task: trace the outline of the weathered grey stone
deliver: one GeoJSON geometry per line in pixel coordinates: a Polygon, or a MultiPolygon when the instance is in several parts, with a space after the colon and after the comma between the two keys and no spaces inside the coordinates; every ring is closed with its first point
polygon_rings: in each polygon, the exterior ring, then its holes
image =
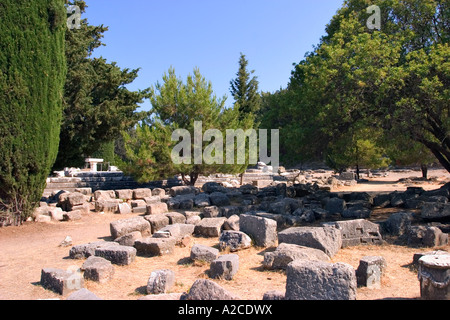
{"type": "Polygon", "coordinates": [[[428,221],[446,221],[450,220],[450,204],[448,203],[425,203],[422,207],[421,215],[422,219],[424,219],[428,221]]]}
{"type": "Polygon", "coordinates": [[[216,260],[219,254],[219,250],[218,249],[203,245],[197,244],[196,244],[191,248],[190,257],[193,261],[194,260],[209,262],[216,260]]]}
{"type": "Polygon", "coordinates": [[[161,198],[165,196],[166,196],[166,191],[164,189],[160,188],[156,188],[152,190],[152,196],[159,196],[161,198]]]}
{"type": "Polygon", "coordinates": [[[263,247],[267,247],[276,246],[278,238],[277,233],[277,222],[274,220],[256,216],[244,214],[240,216],[239,223],[240,230],[250,236],[253,240],[256,246],[263,247]]]}
{"type": "Polygon", "coordinates": [[[243,209],[239,206],[222,206],[224,207],[220,207],[220,215],[218,216],[222,216],[228,218],[234,215],[240,215],[242,210],[243,209]]]}
{"type": "Polygon", "coordinates": [[[285,300],[356,300],[357,283],[355,269],[349,265],[342,263],[333,264],[320,261],[304,260],[295,260],[288,265],[287,270],[286,291],[285,300]]]}
{"type": "Polygon", "coordinates": [[[361,259],[358,267],[356,271],[357,283],[360,286],[364,286],[370,288],[377,288],[377,289],[381,287],[381,278],[385,271],[387,267],[387,262],[383,257],[377,256],[366,256],[361,259]]]}
{"type": "Polygon", "coordinates": [[[184,224],[186,221],[186,216],[178,212],[170,212],[165,214],[169,219],[169,224],[178,224],[176,223],[184,224]]]}
{"type": "Polygon", "coordinates": [[[422,247],[420,246],[431,247],[435,247],[445,245],[448,243],[448,235],[443,233],[440,229],[436,227],[418,226],[413,226],[408,229],[407,238],[408,245],[411,246],[422,247]]]}
{"type": "Polygon", "coordinates": [[[285,293],[280,291],[273,290],[271,291],[265,292],[262,299],[264,301],[280,301],[285,300],[285,293]]]}
{"type": "Polygon", "coordinates": [[[118,212],[119,208],[120,200],[118,199],[111,199],[101,198],[95,202],[95,211],[97,212],[114,213],[118,212]]]}
{"type": "Polygon", "coordinates": [[[149,215],[154,215],[163,214],[168,212],[168,207],[166,203],[162,202],[157,202],[155,203],[151,203],[146,205],[146,214],[149,215]]]}
{"type": "Polygon", "coordinates": [[[74,221],[81,220],[82,218],[82,214],[80,210],[73,210],[75,211],[65,212],[63,214],[63,220],[66,221],[74,221]]]}
{"type": "Polygon", "coordinates": [[[390,235],[399,236],[406,234],[407,230],[411,227],[411,223],[413,219],[413,214],[410,212],[398,212],[389,216],[389,218],[381,224],[383,231],[390,235]]]}
{"type": "Polygon", "coordinates": [[[186,224],[180,224],[176,223],[178,224],[169,225],[161,229],[155,233],[154,233],[153,237],[158,237],[158,233],[166,233],[171,237],[175,238],[177,241],[181,241],[184,237],[192,235],[194,231],[195,227],[194,225],[186,224]]]}
{"type": "Polygon", "coordinates": [[[195,206],[201,208],[210,206],[210,199],[209,195],[204,193],[201,193],[196,196],[195,195],[194,202],[195,206]]]}
{"type": "Polygon", "coordinates": [[[252,243],[251,239],[248,235],[243,232],[239,231],[223,231],[220,236],[219,241],[219,247],[221,251],[229,250],[230,252],[234,252],[245,249],[250,248],[252,243]]]}
{"type": "Polygon", "coordinates": [[[212,205],[220,207],[221,206],[228,206],[230,205],[230,201],[228,197],[225,193],[221,192],[214,192],[210,194],[210,201],[212,205]]]}
{"type": "Polygon", "coordinates": [[[63,210],[68,212],[74,210],[73,207],[75,206],[84,204],[86,202],[86,198],[84,194],[76,192],[72,193],[69,193],[65,199],[63,207],[63,210]]]}
{"type": "Polygon", "coordinates": [[[342,249],[350,246],[356,246],[365,244],[372,245],[379,245],[384,243],[379,229],[380,229],[379,225],[364,219],[354,219],[356,220],[339,221],[323,224],[328,226],[332,226],[338,229],[341,233],[342,249]]]}
{"type": "Polygon", "coordinates": [[[132,209],[130,205],[127,203],[122,203],[118,205],[118,211],[116,211],[120,214],[130,214],[132,213],[132,209]]]}
{"type": "Polygon", "coordinates": [[[239,297],[229,292],[223,288],[219,285],[212,281],[207,279],[197,279],[191,287],[188,293],[181,298],[184,300],[217,300],[221,301],[232,300],[240,300],[239,297]]]}
{"type": "Polygon", "coordinates": [[[61,295],[65,295],[73,291],[78,290],[84,287],[84,280],[80,272],[76,270],[70,271],[60,269],[50,268],[45,268],[41,270],[41,276],[40,283],[43,288],[53,291],[61,295]]]}
{"type": "Polygon", "coordinates": [[[87,301],[91,300],[95,301],[102,300],[104,300],[100,298],[92,292],[87,289],[83,288],[72,293],[68,296],[66,300],[71,301],[69,300],[76,301],[87,301]]]}
{"type": "Polygon", "coordinates": [[[142,217],[132,217],[134,218],[124,219],[113,222],[110,223],[110,230],[112,238],[116,239],[122,236],[135,231],[139,231],[144,236],[151,234],[151,228],[150,224],[147,220],[142,217]]]}
{"type": "Polygon", "coordinates": [[[168,225],[170,224],[169,217],[168,217],[165,215],[147,215],[143,218],[150,222],[151,228],[151,232],[154,233],[168,225]]]}
{"type": "Polygon", "coordinates": [[[419,260],[419,267],[418,278],[420,282],[421,296],[422,300],[450,300],[450,254],[445,255],[426,255],[419,260]]]}
{"type": "Polygon", "coordinates": [[[109,282],[107,281],[111,280],[114,274],[114,267],[111,262],[101,257],[91,256],[82,264],[81,270],[84,271],[84,277],[86,280],[90,280],[102,283],[109,282]]]}
{"type": "Polygon", "coordinates": [[[324,209],[328,211],[330,213],[328,214],[335,215],[342,214],[343,212],[346,208],[346,204],[344,200],[339,198],[330,198],[326,203],[324,209]]]}
{"type": "Polygon", "coordinates": [[[293,244],[281,243],[274,252],[268,252],[264,254],[264,259],[263,264],[264,268],[269,269],[280,269],[285,270],[288,264],[295,260],[299,259],[310,260],[322,261],[326,262],[330,261],[330,257],[321,250],[293,244]]]}
{"type": "Polygon", "coordinates": [[[219,257],[211,263],[209,272],[211,278],[217,279],[232,280],[234,276],[238,271],[239,267],[239,256],[236,254],[226,254],[219,257]]]}
{"type": "Polygon", "coordinates": [[[135,261],[136,255],[136,250],[134,247],[124,246],[112,246],[100,247],[95,250],[95,256],[104,258],[109,261],[113,264],[120,265],[128,265],[135,261]]]}
{"type": "Polygon", "coordinates": [[[147,188],[139,188],[133,190],[133,199],[137,200],[138,199],[144,199],[152,196],[152,192],[151,189],[147,188]]]}
{"type": "Polygon", "coordinates": [[[271,203],[269,207],[269,212],[272,213],[276,214],[283,215],[291,214],[291,208],[290,204],[284,201],[279,201],[277,202],[271,203]]]}
{"type": "Polygon", "coordinates": [[[80,193],[86,196],[88,196],[92,195],[92,188],[86,187],[82,188],[77,188],[76,187],[75,192],[80,193]]]}
{"type": "Polygon", "coordinates": [[[390,194],[377,194],[373,199],[373,203],[374,207],[384,208],[389,206],[390,204],[390,194]]]}
{"type": "Polygon", "coordinates": [[[196,225],[202,220],[200,216],[198,215],[194,215],[196,216],[191,216],[186,219],[186,224],[189,224],[196,225]]]}
{"type": "Polygon", "coordinates": [[[195,227],[195,229],[194,233],[197,235],[205,237],[219,237],[221,233],[222,227],[224,223],[226,220],[226,218],[221,217],[219,218],[205,218],[200,221],[195,227]]]}
{"type": "Polygon", "coordinates": [[[240,218],[239,215],[232,215],[224,222],[223,229],[225,230],[240,231],[239,222],[240,218]]]}
{"type": "Polygon", "coordinates": [[[280,243],[290,243],[321,250],[330,257],[334,256],[342,246],[341,232],[335,228],[325,227],[292,227],[294,228],[289,228],[279,233],[278,235],[280,243]]]}
{"type": "Polygon", "coordinates": [[[366,219],[370,218],[372,212],[373,211],[369,209],[364,207],[353,206],[344,210],[341,214],[342,218],[349,219],[366,219]]]}
{"type": "Polygon", "coordinates": [[[203,216],[206,218],[214,218],[219,217],[221,216],[221,212],[219,208],[220,207],[214,206],[203,207],[203,216]]]}
{"type": "Polygon", "coordinates": [[[148,294],[164,294],[168,292],[174,286],[175,282],[175,273],[171,270],[166,269],[162,270],[157,270],[152,272],[148,280],[146,289],[148,294]]]}
{"type": "Polygon", "coordinates": [[[206,192],[204,193],[222,192],[226,192],[226,188],[220,184],[216,182],[206,182],[202,187],[202,191],[206,192]]]}
{"type": "Polygon", "coordinates": [[[175,186],[170,189],[170,195],[173,197],[183,195],[188,195],[190,194],[195,195],[196,193],[196,188],[191,186],[175,186]]]}
{"type": "Polygon", "coordinates": [[[119,246],[119,244],[115,242],[110,242],[101,241],[97,242],[93,242],[85,244],[77,245],[72,247],[69,252],[69,257],[72,259],[83,259],[88,258],[95,255],[95,251],[97,248],[109,246],[115,246],[113,245],[119,246]]]}
{"type": "Polygon", "coordinates": [[[59,221],[63,221],[64,219],[64,214],[63,210],[59,207],[48,207],[48,212],[52,220],[59,221]]]}
{"type": "Polygon", "coordinates": [[[123,246],[128,246],[133,247],[134,245],[135,240],[142,238],[142,235],[140,231],[136,231],[129,233],[120,237],[114,240],[116,242],[123,246]]]}
{"type": "Polygon", "coordinates": [[[46,215],[39,214],[35,216],[34,221],[38,223],[49,223],[53,220],[52,219],[50,216],[46,215]]]}
{"type": "Polygon", "coordinates": [[[133,198],[133,190],[129,189],[125,189],[123,190],[115,190],[116,198],[124,200],[125,201],[134,199],[133,198]]]}
{"type": "Polygon", "coordinates": [[[167,238],[158,238],[148,237],[146,238],[139,239],[135,241],[135,247],[139,255],[150,256],[159,256],[173,254],[176,243],[176,239],[172,238],[173,237],[167,238]]]}
{"type": "Polygon", "coordinates": [[[103,191],[105,190],[98,190],[94,192],[94,200],[98,201],[99,200],[108,200],[115,199],[115,191],[109,190],[103,191]]]}
{"type": "Polygon", "coordinates": [[[158,196],[150,196],[152,197],[147,197],[143,199],[147,205],[150,204],[156,203],[160,203],[161,202],[161,198],[158,196]]]}

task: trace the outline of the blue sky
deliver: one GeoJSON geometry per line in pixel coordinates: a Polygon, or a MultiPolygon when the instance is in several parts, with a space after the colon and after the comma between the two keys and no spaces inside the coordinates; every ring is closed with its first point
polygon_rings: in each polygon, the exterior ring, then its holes
{"type": "MultiPolygon", "coordinates": [[[[103,40],[106,46],[96,49],[94,56],[102,56],[110,62],[116,61],[121,68],[141,68],[138,78],[128,87],[132,90],[143,89],[151,86],[162,79],[163,74],[172,66],[178,75],[183,79],[197,67],[205,78],[212,82],[214,92],[219,97],[228,95],[227,106],[231,105],[233,100],[229,93],[230,81],[236,77],[240,53],[244,53],[249,61],[249,69],[254,70],[259,82],[261,91],[272,92],[286,87],[294,64],[300,62],[308,51],[312,51],[324,33],[327,24],[343,4],[343,0],[164,0],[86,0],[88,7],[82,18],[87,18],[91,25],[104,25],[109,27],[103,40]]],[[[148,109],[149,105],[147,101],[142,108],[148,109]]]]}

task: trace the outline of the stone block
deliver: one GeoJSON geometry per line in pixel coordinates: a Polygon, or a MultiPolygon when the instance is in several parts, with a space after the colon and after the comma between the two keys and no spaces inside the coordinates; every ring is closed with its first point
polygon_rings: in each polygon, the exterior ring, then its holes
{"type": "Polygon", "coordinates": [[[357,283],[355,270],[352,266],[342,263],[333,264],[321,261],[301,260],[295,260],[289,264],[287,268],[286,291],[285,300],[356,300],[357,283]]]}
{"type": "Polygon", "coordinates": [[[164,189],[160,188],[156,188],[152,190],[152,196],[159,196],[160,198],[166,196],[166,191],[164,189]]]}
{"type": "Polygon", "coordinates": [[[239,226],[240,230],[250,236],[253,240],[256,246],[263,247],[268,247],[275,246],[278,240],[277,231],[277,222],[274,220],[256,216],[244,214],[240,216],[239,222],[239,226]]]}
{"type": "Polygon", "coordinates": [[[220,236],[223,225],[226,219],[227,218],[205,218],[200,221],[195,227],[195,229],[194,233],[197,235],[207,237],[218,237],[220,236]]]}
{"type": "Polygon", "coordinates": [[[330,257],[334,256],[342,246],[342,241],[340,231],[335,228],[325,227],[293,227],[280,232],[278,235],[280,243],[290,243],[321,250],[330,257]]]}
{"type": "Polygon", "coordinates": [[[195,193],[197,192],[195,187],[189,186],[175,186],[170,189],[170,192],[169,192],[172,197],[192,194],[193,195],[197,194],[195,193]]]}
{"type": "Polygon", "coordinates": [[[129,189],[125,189],[121,190],[115,190],[115,192],[116,198],[121,199],[125,201],[132,200],[133,198],[133,190],[129,189]]]}
{"type": "Polygon", "coordinates": [[[173,237],[167,238],[158,238],[149,237],[136,240],[134,245],[139,255],[148,256],[160,256],[169,254],[173,254],[176,243],[176,239],[172,238],[173,237]]]}
{"type": "Polygon", "coordinates": [[[81,220],[82,218],[82,214],[80,210],[73,210],[75,211],[65,212],[63,214],[63,220],[66,221],[74,221],[81,220]]]}
{"type": "Polygon", "coordinates": [[[203,214],[204,218],[214,218],[221,217],[221,212],[219,207],[215,206],[209,206],[203,208],[203,214]]]}
{"type": "Polygon", "coordinates": [[[209,273],[210,277],[216,279],[232,280],[234,276],[238,271],[239,267],[239,256],[236,254],[226,254],[219,257],[211,263],[209,273]]]}
{"type": "Polygon", "coordinates": [[[97,248],[95,251],[95,256],[104,258],[109,261],[113,264],[120,265],[128,265],[135,261],[136,255],[136,249],[132,247],[126,246],[122,246],[108,246],[97,248]]]}
{"type": "Polygon", "coordinates": [[[146,214],[149,215],[154,215],[163,214],[168,212],[168,207],[166,203],[162,202],[154,202],[156,203],[151,203],[146,205],[146,214]]]}
{"type": "Polygon", "coordinates": [[[230,252],[234,252],[245,249],[250,248],[252,244],[251,238],[246,234],[240,231],[223,231],[220,236],[219,241],[219,247],[221,251],[229,250],[230,252]]]}
{"type": "Polygon", "coordinates": [[[184,295],[181,299],[190,301],[201,300],[216,300],[220,301],[235,300],[242,300],[237,296],[228,291],[216,283],[210,280],[206,279],[197,279],[193,284],[189,290],[188,293],[184,295]]]}
{"type": "Polygon", "coordinates": [[[139,188],[133,190],[133,198],[134,200],[143,199],[147,198],[152,196],[152,190],[148,188],[139,188]]]}
{"type": "Polygon", "coordinates": [[[169,224],[175,224],[179,223],[184,224],[186,221],[186,216],[178,212],[168,212],[170,213],[166,213],[165,216],[168,217],[169,221],[169,224]]]}
{"type": "Polygon", "coordinates": [[[362,258],[358,267],[356,271],[357,283],[360,286],[379,289],[381,286],[381,278],[387,266],[386,260],[382,257],[378,256],[368,256],[362,258]]]}
{"type": "Polygon", "coordinates": [[[152,272],[148,280],[146,289],[148,294],[164,294],[168,292],[174,286],[175,282],[175,273],[171,270],[166,269],[164,270],[157,270],[152,272]]]}
{"type": "Polygon", "coordinates": [[[116,239],[114,241],[123,246],[128,246],[133,247],[136,240],[142,238],[142,235],[140,231],[136,231],[129,233],[122,236],[116,239]]]}
{"type": "Polygon", "coordinates": [[[107,282],[111,280],[114,274],[114,267],[111,262],[101,257],[91,256],[82,264],[81,270],[84,271],[84,279],[94,281],[101,283],[107,282]]]}
{"type": "Polygon", "coordinates": [[[190,257],[193,261],[194,260],[209,262],[216,260],[219,255],[219,250],[215,248],[203,245],[197,244],[196,244],[191,248],[190,257]]]}
{"type": "Polygon", "coordinates": [[[240,231],[239,222],[240,218],[239,215],[232,215],[226,220],[223,226],[224,231],[225,230],[240,231]]]}
{"type": "Polygon", "coordinates": [[[41,270],[41,276],[40,283],[43,288],[53,291],[61,295],[65,295],[73,291],[78,290],[84,287],[84,280],[81,274],[78,270],[69,271],[60,269],[52,268],[45,268],[41,270]]]}
{"type": "Polygon", "coordinates": [[[130,214],[132,213],[132,209],[130,205],[127,203],[122,203],[118,205],[118,211],[116,211],[120,214],[130,214]]]}
{"type": "Polygon", "coordinates": [[[226,194],[222,192],[214,192],[210,194],[210,200],[212,205],[220,207],[221,206],[229,206],[230,204],[230,200],[226,194]]]}
{"type": "Polygon", "coordinates": [[[101,241],[97,242],[93,242],[85,244],[77,245],[72,247],[69,252],[69,257],[72,259],[83,259],[88,258],[95,255],[95,251],[97,248],[109,246],[119,245],[119,244],[115,242],[110,242],[101,241]]]}
{"type": "Polygon", "coordinates": [[[384,243],[380,231],[380,226],[377,224],[364,219],[356,219],[354,220],[340,221],[329,223],[323,224],[325,225],[334,227],[338,229],[341,233],[342,245],[342,249],[350,246],[367,245],[380,245],[384,243]]]}
{"type": "Polygon", "coordinates": [[[127,234],[135,231],[139,231],[144,236],[151,234],[151,228],[150,224],[147,220],[142,217],[134,217],[132,218],[119,220],[110,223],[110,228],[111,236],[115,239],[127,234]]]}
{"type": "Polygon", "coordinates": [[[264,254],[264,259],[263,264],[264,268],[270,270],[279,269],[284,270],[287,268],[288,264],[297,259],[310,260],[329,262],[331,258],[321,250],[302,246],[294,244],[280,243],[276,250],[273,252],[268,252],[264,254]]]}
{"type": "Polygon", "coordinates": [[[154,233],[168,225],[169,225],[169,217],[168,217],[165,215],[148,215],[143,218],[150,222],[151,228],[151,233],[154,233]]]}

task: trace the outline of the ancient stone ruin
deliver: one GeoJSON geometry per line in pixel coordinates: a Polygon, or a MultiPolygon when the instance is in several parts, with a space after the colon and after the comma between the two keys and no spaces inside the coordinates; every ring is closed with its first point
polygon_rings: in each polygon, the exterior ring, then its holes
{"type": "MultiPolygon", "coordinates": [[[[137,256],[148,258],[173,254],[177,247],[185,245],[193,237],[218,238],[220,250],[199,244],[192,247],[189,259],[209,264],[208,279],[200,279],[184,294],[168,294],[177,276],[170,270],[156,270],[149,276],[146,300],[157,299],[239,299],[232,293],[228,292],[215,283],[214,279],[231,280],[239,271],[239,256],[233,253],[253,246],[274,249],[264,254],[263,268],[284,270],[287,278],[286,292],[267,292],[263,299],[312,300],[355,300],[357,286],[380,288],[386,265],[384,258],[379,256],[363,257],[357,269],[343,263],[331,263],[330,259],[342,248],[364,245],[381,245],[387,240],[419,248],[440,246],[448,243],[450,213],[449,194],[450,184],[433,191],[426,191],[420,188],[410,188],[406,191],[380,194],[358,193],[335,193],[311,183],[273,182],[262,189],[251,183],[236,187],[224,187],[222,183],[209,181],[201,187],[175,186],[168,188],[143,188],[93,191],[85,188],[69,191],[56,191],[49,195],[36,211],[35,221],[73,221],[93,212],[106,212],[123,216],[124,218],[110,224],[111,241],[102,241],[73,246],[69,251],[70,258],[84,260],[82,269],[72,273],[55,269],[42,269],[41,283],[44,287],[64,295],[73,291],[77,294],[70,299],[98,299],[83,288],[85,280],[106,282],[114,276],[114,266],[126,266],[134,263],[137,256]],[[387,207],[396,208],[398,212],[383,221],[371,222],[373,210],[387,207]]],[[[448,298],[448,253],[444,252],[438,267],[435,260],[420,259],[420,284],[425,297],[448,298]]]]}

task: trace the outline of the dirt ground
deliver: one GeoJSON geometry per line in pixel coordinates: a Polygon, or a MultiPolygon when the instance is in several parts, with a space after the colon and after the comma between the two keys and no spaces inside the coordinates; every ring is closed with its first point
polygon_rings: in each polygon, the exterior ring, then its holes
{"type": "MultiPolygon", "coordinates": [[[[82,220],[75,222],[43,223],[27,223],[20,227],[8,227],[0,228],[0,300],[63,299],[67,298],[40,287],[41,269],[46,268],[56,268],[65,269],[80,268],[84,261],[68,259],[70,247],[59,247],[60,243],[69,235],[73,240],[73,245],[83,244],[96,241],[110,241],[110,222],[124,218],[124,216],[109,214],[92,213],[84,215],[82,220]]],[[[176,274],[176,283],[171,292],[187,292],[197,278],[207,278],[208,265],[194,264],[189,259],[191,246],[196,243],[217,246],[219,240],[194,237],[187,247],[177,247],[173,255],[148,258],[138,256],[135,262],[128,266],[115,266],[115,275],[109,283],[101,284],[90,281],[85,281],[85,287],[104,300],[135,300],[146,295],[145,290],[148,279],[152,271],[160,269],[172,269],[176,274]]],[[[362,257],[369,255],[383,256],[387,262],[387,271],[382,280],[381,289],[358,288],[357,300],[398,299],[420,299],[420,291],[417,272],[411,265],[414,253],[430,251],[437,249],[450,251],[450,246],[435,248],[413,248],[389,244],[379,246],[360,246],[340,250],[331,261],[347,263],[357,268],[362,257]]],[[[286,277],[284,272],[263,270],[262,265],[265,252],[275,248],[267,249],[253,248],[238,252],[240,259],[240,270],[232,281],[215,281],[228,290],[245,300],[261,300],[265,292],[272,290],[285,291],[286,277]]],[[[445,182],[450,181],[450,175],[444,171],[430,171],[430,177],[437,177],[430,182],[415,181],[404,183],[398,179],[413,177],[420,177],[420,172],[392,173],[388,177],[370,179],[368,183],[361,183],[353,187],[341,188],[335,191],[405,191],[407,186],[421,186],[427,190],[437,189],[445,182]]],[[[379,220],[387,218],[389,211],[381,211],[374,215],[379,220]]]]}

